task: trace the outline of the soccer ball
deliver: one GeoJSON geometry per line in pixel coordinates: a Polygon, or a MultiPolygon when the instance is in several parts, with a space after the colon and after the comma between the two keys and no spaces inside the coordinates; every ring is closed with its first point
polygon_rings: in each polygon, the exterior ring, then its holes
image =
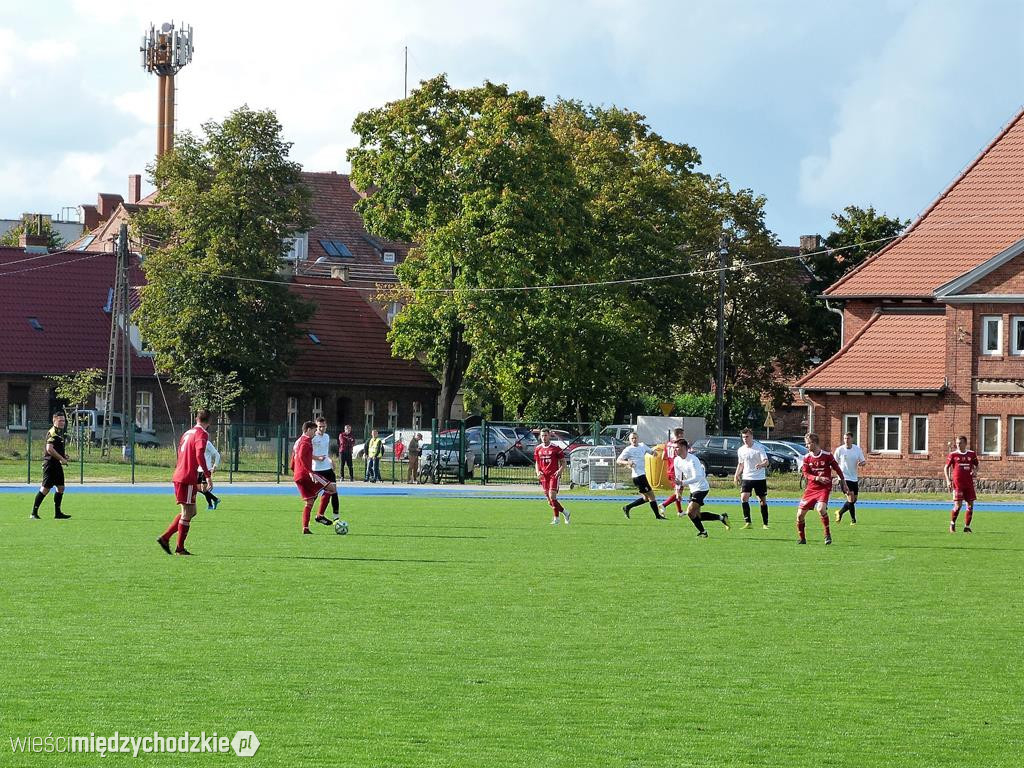
{"type": "Polygon", "coordinates": [[[349,531],[349,527],[347,522],[343,520],[337,520],[334,525],[335,530],[338,535],[346,535],[349,531]]]}

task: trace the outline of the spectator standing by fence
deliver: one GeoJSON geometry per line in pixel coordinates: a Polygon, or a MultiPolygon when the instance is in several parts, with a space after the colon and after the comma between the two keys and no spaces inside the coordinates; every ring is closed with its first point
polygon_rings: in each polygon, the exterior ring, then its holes
{"type": "Polygon", "coordinates": [[[408,452],[409,461],[407,479],[408,483],[413,483],[417,482],[417,478],[422,436],[420,433],[416,433],[409,441],[408,452]]]}
{"type": "Polygon", "coordinates": [[[343,480],[345,467],[347,466],[349,474],[350,481],[354,481],[353,460],[353,452],[355,444],[355,439],[351,425],[346,424],[343,432],[339,434],[338,440],[339,444],[339,459],[338,480],[343,480]]]}

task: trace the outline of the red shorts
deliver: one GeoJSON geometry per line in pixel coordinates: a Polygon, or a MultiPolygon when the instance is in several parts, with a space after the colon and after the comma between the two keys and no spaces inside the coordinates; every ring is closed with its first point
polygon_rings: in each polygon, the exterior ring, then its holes
{"type": "Polygon", "coordinates": [[[301,498],[307,500],[315,498],[321,490],[322,490],[330,483],[319,474],[314,473],[294,481],[300,493],[301,498]]]}
{"type": "Polygon", "coordinates": [[[963,501],[973,503],[976,499],[976,491],[973,483],[972,483],[962,488],[955,484],[953,486],[953,497],[954,501],[963,501]]]}
{"type": "Polygon", "coordinates": [[[831,491],[831,485],[828,486],[816,483],[809,483],[800,501],[799,506],[802,509],[810,509],[821,502],[827,506],[831,491]]]}
{"type": "Polygon", "coordinates": [[[541,474],[539,480],[541,487],[546,493],[551,491],[558,492],[559,488],[559,475],[553,475],[541,474]]]}
{"type": "Polygon", "coordinates": [[[176,503],[180,505],[193,504],[195,503],[198,488],[198,484],[188,484],[174,482],[174,487],[176,503]]]}

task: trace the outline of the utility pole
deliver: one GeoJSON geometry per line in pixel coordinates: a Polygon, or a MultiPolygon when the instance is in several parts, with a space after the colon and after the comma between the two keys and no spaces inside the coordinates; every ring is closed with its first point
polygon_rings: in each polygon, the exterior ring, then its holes
{"type": "Polygon", "coordinates": [[[117,381],[117,370],[120,362],[121,372],[121,399],[122,439],[129,434],[126,423],[130,392],[130,344],[128,320],[129,307],[128,296],[129,291],[128,278],[129,255],[127,223],[121,223],[116,249],[116,263],[111,305],[111,320],[106,377],[103,396],[103,421],[100,444],[102,457],[109,456],[113,398],[117,381]]]}
{"type": "Polygon", "coordinates": [[[724,234],[720,237],[718,253],[719,260],[718,281],[717,341],[716,395],[715,400],[718,435],[724,435],[724,390],[725,368],[725,273],[728,266],[728,238],[724,234]]]}

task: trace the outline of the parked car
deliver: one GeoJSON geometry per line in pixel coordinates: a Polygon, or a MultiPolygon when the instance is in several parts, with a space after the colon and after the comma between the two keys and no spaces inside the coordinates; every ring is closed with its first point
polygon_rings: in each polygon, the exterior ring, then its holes
{"type": "Polygon", "coordinates": [[[587,447],[592,447],[596,445],[605,446],[612,446],[618,454],[624,448],[628,445],[626,442],[610,435],[606,435],[602,434],[597,437],[596,441],[592,435],[580,435],[574,439],[563,449],[567,455],[580,448],[587,447]]]}
{"type": "MultiPolygon", "coordinates": [[[[693,442],[689,451],[695,454],[704,466],[707,473],[722,476],[727,476],[735,472],[737,464],[737,451],[742,444],[742,438],[738,436],[717,436],[702,438],[693,442]]],[[[798,459],[789,454],[764,446],[770,463],[768,472],[796,472],[799,467],[798,459]]]]}
{"type": "MultiPolygon", "coordinates": [[[[384,458],[390,460],[394,453],[395,437],[393,433],[379,432],[378,436],[383,440],[384,458]]],[[[358,442],[353,450],[353,458],[358,460],[363,458],[366,444],[366,440],[358,442]]]]}
{"type": "MultiPolygon", "coordinates": [[[[565,430],[555,429],[550,430],[551,443],[565,450],[568,446],[577,436],[565,430]]],[[[540,428],[532,430],[532,433],[539,444],[539,438],[540,428]]]]}
{"type": "MultiPolygon", "coordinates": [[[[104,416],[103,411],[95,409],[81,409],[70,412],[71,421],[68,427],[69,433],[73,435],[79,424],[83,425],[85,437],[97,445],[102,441],[104,422],[104,416]]],[[[112,445],[123,445],[126,440],[122,423],[122,417],[120,413],[112,412],[109,433],[109,438],[112,445]]],[[[144,447],[159,447],[160,443],[155,433],[150,430],[144,430],[136,426],[134,434],[134,441],[137,446],[144,447]]]]}
{"type": "Polygon", "coordinates": [[[766,440],[761,442],[765,447],[773,451],[786,455],[790,455],[796,458],[799,463],[808,452],[804,445],[799,445],[786,441],[766,440]]]}

